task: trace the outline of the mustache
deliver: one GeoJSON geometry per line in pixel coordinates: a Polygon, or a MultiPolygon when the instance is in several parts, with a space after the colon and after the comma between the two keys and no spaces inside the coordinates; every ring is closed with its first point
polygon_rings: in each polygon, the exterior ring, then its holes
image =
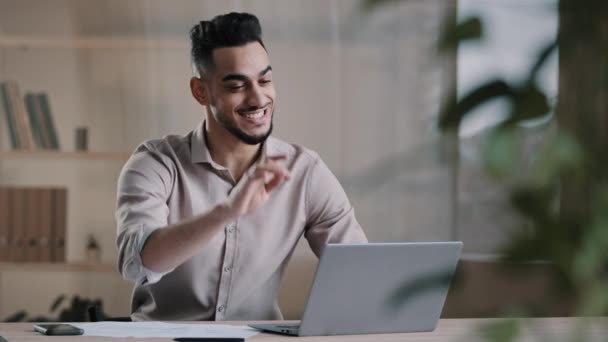
{"type": "Polygon", "coordinates": [[[249,106],[243,107],[238,109],[237,112],[250,112],[264,109],[270,106],[270,103],[271,102],[267,103],[262,106],[249,106]]]}

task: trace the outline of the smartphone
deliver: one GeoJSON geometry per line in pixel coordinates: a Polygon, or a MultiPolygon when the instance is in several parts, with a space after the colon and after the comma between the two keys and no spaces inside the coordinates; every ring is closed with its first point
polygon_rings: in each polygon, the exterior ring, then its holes
{"type": "Polygon", "coordinates": [[[33,326],[35,331],[39,332],[45,335],[82,335],[84,332],[84,330],[69,324],[61,323],[55,324],[36,324],[33,326]]]}

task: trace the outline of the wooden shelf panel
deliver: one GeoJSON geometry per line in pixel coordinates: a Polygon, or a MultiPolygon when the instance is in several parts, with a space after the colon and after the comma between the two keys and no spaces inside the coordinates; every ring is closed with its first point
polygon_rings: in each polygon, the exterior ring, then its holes
{"type": "Polygon", "coordinates": [[[125,161],[129,158],[130,153],[122,152],[73,152],[51,151],[39,151],[34,150],[30,151],[0,151],[0,160],[17,159],[36,159],[59,160],[65,159],[76,160],[102,160],[125,161]]]}
{"type": "Polygon", "coordinates": [[[32,48],[64,48],[71,49],[75,48],[90,49],[122,49],[126,48],[131,49],[189,49],[189,42],[187,38],[164,37],[139,37],[135,36],[131,37],[118,36],[114,37],[82,37],[42,36],[32,36],[0,35],[0,47],[21,48],[25,49],[32,48]]]}
{"type": "Polygon", "coordinates": [[[27,271],[34,272],[32,271],[53,272],[118,272],[116,264],[99,264],[77,263],[56,263],[34,262],[25,262],[21,263],[13,262],[0,262],[0,272],[5,271],[27,271]]]}

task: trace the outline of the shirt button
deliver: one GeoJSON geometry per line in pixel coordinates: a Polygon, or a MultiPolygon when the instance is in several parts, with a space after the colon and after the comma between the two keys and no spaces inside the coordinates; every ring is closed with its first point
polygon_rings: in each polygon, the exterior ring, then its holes
{"type": "Polygon", "coordinates": [[[232,226],[228,226],[228,233],[233,233],[235,228],[233,227],[235,226],[230,225],[232,226]]]}
{"type": "Polygon", "coordinates": [[[225,310],[225,306],[224,305],[220,305],[217,309],[218,312],[223,312],[225,310]]]}
{"type": "Polygon", "coordinates": [[[223,268],[224,272],[230,272],[231,271],[231,267],[227,266],[226,266],[223,268]]]}

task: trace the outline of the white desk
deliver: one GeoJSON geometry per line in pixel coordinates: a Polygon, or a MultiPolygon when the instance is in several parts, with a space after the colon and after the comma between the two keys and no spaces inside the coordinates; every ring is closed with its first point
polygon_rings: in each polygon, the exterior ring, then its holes
{"type": "MultiPolygon", "coordinates": [[[[259,342],[269,341],[274,342],[284,341],[295,342],[313,342],[331,341],[340,342],[344,341],[353,342],[371,341],[376,342],[402,342],[415,341],[440,342],[484,341],[479,329],[481,325],[499,321],[499,319],[441,319],[435,332],[419,333],[356,335],[305,337],[295,337],[263,333],[251,337],[246,341],[259,342]]],[[[570,337],[578,320],[573,318],[537,318],[523,320],[523,327],[521,337],[516,341],[573,341],[570,337]]],[[[32,330],[32,323],[0,323],[0,335],[10,342],[45,341],[49,342],[74,341],[113,341],[124,340],[144,342],[170,341],[170,339],[118,339],[98,337],[69,336],[61,337],[52,337],[40,335],[32,330]]],[[[589,335],[585,341],[608,341],[608,318],[595,318],[590,320],[589,324],[584,331],[589,335]]],[[[253,322],[216,322],[220,324],[245,324],[253,322]]],[[[254,322],[256,323],[267,323],[269,322],[254,322]]]]}
{"type": "MultiPolygon", "coordinates": [[[[484,341],[479,329],[481,325],[499,321],[499,319],[441,319],[435,331],[426,333],[387,334],[365,335],[322,336],[308,337],[295,337],[263,333],[251,337],[246,341],[259,342],[268,341],[272,342],[287,341],[291,342],[330,341],[340,342],[344,341],[355,342],[369,341],[386,342],[426,341],[430,342],[441,341],[459,342],[466,341],[484,341]]],[[[518,341],[572,341],[570,337],[578,320],[573,318],[536,318],[523,320],[523,326],[522,333],[518,341]]],[[[171,340],[158,338],[146,339],[118,339],[99,337],[70,336],[54,337],[40,335],[32,330],[32,323],[0,323],[0,335],[10,342],[45,341],[49,342],[76,341],[114,341],[123,340],[145,342],[158,342],[171,340]]],[[[589,326],[584,330],[588,335],[585,341],[608,341],[608,318],[595,318],[590,320],[589,326]]],[[[245,324],[254,322],[216,322],[222,324],[245,324]]]]}

